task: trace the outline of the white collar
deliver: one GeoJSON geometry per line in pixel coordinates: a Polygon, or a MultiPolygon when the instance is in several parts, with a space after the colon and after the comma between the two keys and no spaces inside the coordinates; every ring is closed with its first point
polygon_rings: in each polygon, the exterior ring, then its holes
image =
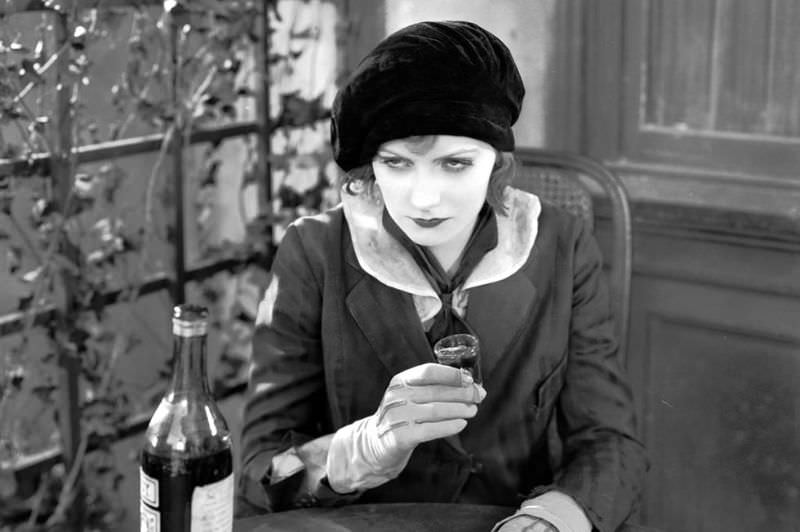
{"type": "MultiPolygon", "coordinates": [[[[421,270],[407,250],[387,232],[382,223],[383,203],[380,197],[372,197],[366,191],[353,196],[342,190],[342,199],[344,214],[347,221],[356,256],[361,267],[364,271],[386,285],[417,296],[438,297],[421,270]]],[[[518,271],[527,261],[536,239],[541,205],[538,196],[508,186],[503,199],[508,211],[505,216],[496,214],[498,234],[498,245],[484,256],[466,280],[463,290],[503,280],[518,271]]]]}

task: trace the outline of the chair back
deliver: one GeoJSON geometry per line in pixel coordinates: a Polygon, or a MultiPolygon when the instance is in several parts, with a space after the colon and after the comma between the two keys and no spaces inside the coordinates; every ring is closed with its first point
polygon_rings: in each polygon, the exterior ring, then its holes
{"type": "Polygon", "coordinates": [[[632,261],[632,233],[630,209],[626,192],[620,179],[603,165],[585,156],[551,150],[527,148],[516,150],[517,172],[512,185],[517,188],[534,193],[544,201],[552,203],[585,220],[594,231],[594,198],[599,193],[608,198],[611,206],[612,234],[611,257],[603,257],[609,265],[609,281],[611,302],[619,344],[619,353],[622,361],[626,361],[630,305],[630,296],[632,261]]]}

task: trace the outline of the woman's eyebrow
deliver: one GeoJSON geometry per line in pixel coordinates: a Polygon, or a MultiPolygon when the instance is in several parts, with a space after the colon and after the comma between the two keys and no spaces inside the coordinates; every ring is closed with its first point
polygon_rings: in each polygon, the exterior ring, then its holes
{"type": "Polygon", "coordinates": [[[452,151],[437,157],[437,160],[442,159],[461,156],[468,155],[472,155],[478,152],[478,148],[463,148],[465,149],[460,149],[452,151]]]}
{"type": "Polygon", "coordinates": [[[387,155],[396,157],[407,158],[407,156],[393,151],[385,148],[381,148],[377,153],[378,156],[385,156],[387,155]]]}

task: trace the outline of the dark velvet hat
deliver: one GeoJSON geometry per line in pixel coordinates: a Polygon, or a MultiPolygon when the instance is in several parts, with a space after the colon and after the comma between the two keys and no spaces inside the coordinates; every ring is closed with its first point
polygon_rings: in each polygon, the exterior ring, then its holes
{"type": "Polygon", "coordinates": [[[462,21],[418,22],[393,33],[378,44],[361,62],[337,94],[332,108],[331,139],[335,160],[342,169],[347,171],[370,162],[380,145],[387,141],[411,136],[436,134],[465,136],[484,141],[501,151],[513,151],[514,137],[511,127],[519,116],[525,91],[521,77],[509,49],[499,38],[474,23],[462,21]]]}

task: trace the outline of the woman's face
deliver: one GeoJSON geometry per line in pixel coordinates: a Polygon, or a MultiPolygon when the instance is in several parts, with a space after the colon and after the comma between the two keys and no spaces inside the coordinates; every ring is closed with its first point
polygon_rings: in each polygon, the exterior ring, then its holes
{"type": "Polygon", "coordinates": [[[442,251],[449,255],[458,255],[468,241],[480,210],[484,203],[496,156],[495,148],[484,142],[466,137],[439,135],[395,140],[384,143],[379,149],[371,165],[388,213],[409,238],[417,244],[431,248],[433,252],[442,251]]]}

